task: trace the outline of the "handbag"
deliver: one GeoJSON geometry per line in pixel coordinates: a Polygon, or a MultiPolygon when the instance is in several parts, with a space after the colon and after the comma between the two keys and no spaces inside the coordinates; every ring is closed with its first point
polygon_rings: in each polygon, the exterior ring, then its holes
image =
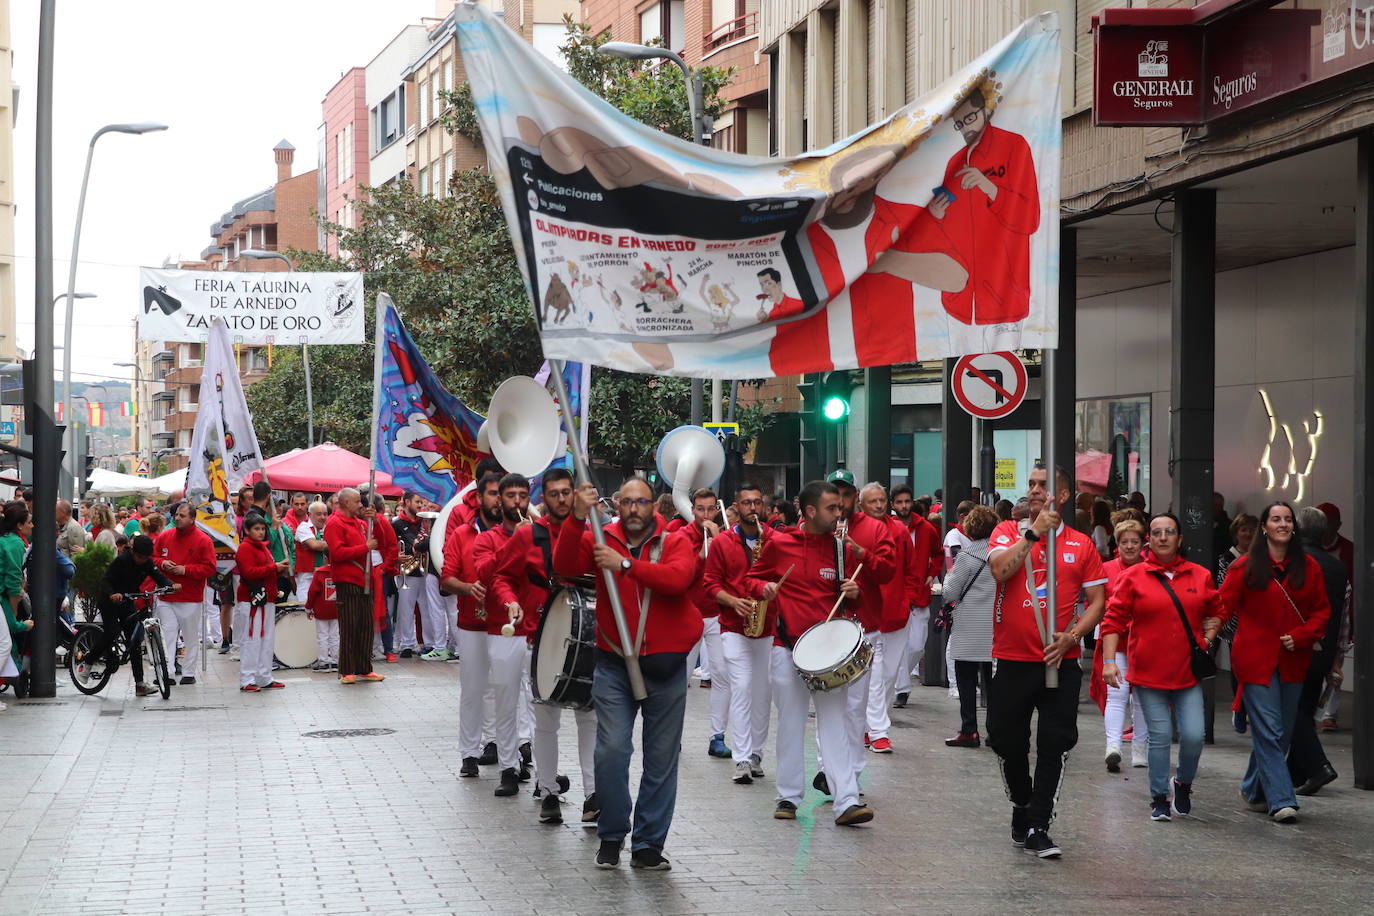
{"type": "Polygon", "coordinates": [[[1217,647],[1214,643],[1210,649],[1204,649],[1197,644],[1185,611],[1167,576],[1163,572],[1151,571],[1151,575],[1155,577],[1170,597],[1177,611],[1190,647],[1190,668],[1197,681],[1216,676],[1217,667],[1213,653],[1217,647]]]}
{"type": "Polygon", "coordinates": [[[964,598],[987,564],[987,559],[981,559],[979,568],[970,578],[957,598],[953,601],[944,601],[937,613],[934,625],[936,629],[948,632],[952,631],[954,609],[964,598]]]}
{"type": "MultiPolygon", "coordinates": [[[[1278,586],[1299,619],[1305,625],[1306,620],[1304,616],[1299,610],[1284,586],[1275,578],[1273,583],[1278,586]]],[[[1320,652],[1322,649],[1322,641],[1318,638],[1311,647],[1314,652],[1320,652]]]]}

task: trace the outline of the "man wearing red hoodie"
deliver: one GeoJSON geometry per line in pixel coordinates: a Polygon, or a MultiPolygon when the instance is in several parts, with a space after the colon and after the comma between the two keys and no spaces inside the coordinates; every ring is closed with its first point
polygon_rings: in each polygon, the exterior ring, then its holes
{"type": "Polygon", "coordinates": [[[876,753],[892,753],[893,747],[889,735],[891,725],[890,710],[897,681],[905,660],[910,609],[909,596],[916,578],[924,579],[927,568],[923,565],[918,571],[913,547],[905,526],[887,513],[887,497],[883,486],[873,481],[860,490],[859,504],[864,514],[885,526],[893,544],[896,564],[895,574],[881,587],[882,603],[879,630],[871,638],[874,648],[867,702],[867,724],[870,749],[876,753]]]}
{"type": "Polygon", "coordinates": [[[186,652],[182,667],[181,685],[196,684],[194,669],[201,650],[200,624],[205,615],[205,588],[208,578],[216,572],[215,548],[209,537],[196,526],[194,511],[185,500],[175,507],[173,518],[174,527],[160,532],[154,544],[154,559],[158,568],[174,582],[182,586],[181,591],[159,598],[157,605],[168,658],[175,658],[178,634],[183,638],[186,652]]]}
{"type": "Polygon", "coordinates": [[[804,487],[798,496],[801,513],[800,527],[776,532],[767,542],[744,580],[750,597],[768,601],[777,608],[777,634],[771,666],[773,695],[778,709],[776,778],[778,797],[774,818],[794,820],[804,792],[805,758],[804,745],[808,710],[815,704],[817,739],[825,754],[829,787],[834,795],[837,825],[852,826],[872,821],[874,812],[859,801],[857,774],[863,751],[848,721],[851,692],[866,692],[867,675],[841,688],[814,692],[798,677],[792,651],[797,639],[809,628],[824,621],[839,596],[846,601],[850,614],[861,595],[861,581],[871,576],[867,566],[856,576],[863,551],[851,541],[837,539],[836,528],[841,512],[841,494],[833,484],[815,480],[804,487]]]}
{"type": "Polygon", "coordinates": [[[572,516],[563,523],[554,553],[554,569],[565,578],[597,573],[597,645],[593,695],[599,723],[595,755],[596,786],[601,805],[598,833],[601,843],[595,862],[599,868],[617,868],[623,841],[631,826],[629,767],[636,716],[642,716],[642,775],[634,811],[631,865],[639,869],[668,870],[671,866],[662,854],[676,802],[678,764],[686,702],[688,654],[703,632],[702,617],[687,595],[697,569],[688,540],[666,533],[666,522],[654,512],[653,492],[645,481],[636,477],[626,480],[619,489],[619,518],[605,527],[605,544],[595,544],[586,522],[600,497],[593,485],[584,483],[577,491],[572,516]],[[636,645],[627,648],[638,656],[648,696],[642,701],[633,697],[609,597],[605,571],[609,571],[617,589],[628,632],[636,645]]]}

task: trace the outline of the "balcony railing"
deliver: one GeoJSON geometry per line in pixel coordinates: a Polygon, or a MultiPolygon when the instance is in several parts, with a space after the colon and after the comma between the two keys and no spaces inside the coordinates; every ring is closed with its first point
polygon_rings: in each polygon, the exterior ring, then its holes
{"type": "Polygon", "coordinates": [[[703,41],[703,53],[708,53],[729,43],[757,33],[757,10],[724,23],[705,35],[703,41]]]}

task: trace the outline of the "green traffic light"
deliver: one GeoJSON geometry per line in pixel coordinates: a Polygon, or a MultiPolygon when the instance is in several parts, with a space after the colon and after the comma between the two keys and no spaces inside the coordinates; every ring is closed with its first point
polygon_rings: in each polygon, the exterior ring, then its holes
{"type": "Polygon", "coordinates": [[[821,408],[822,416],[829,421],[837,421],[847,417],[850,411],[850,406],[847,400],[838,396],[831,396],[824,401],[821,408]]]}

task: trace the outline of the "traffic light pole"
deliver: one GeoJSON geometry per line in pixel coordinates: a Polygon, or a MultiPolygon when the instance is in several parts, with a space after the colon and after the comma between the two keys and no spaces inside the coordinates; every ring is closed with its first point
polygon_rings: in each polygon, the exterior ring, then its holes
{"type": "Polygon", "coordinates": [[[57,471],[59,464],[58,434],[52,415],[54,407],[53,359],[54,349],[53,290],[52,161],[52,125],[55,0],[41,0],[39,25],[37,91],[35,107],[35,330],[33,391],[25,391],[26,409],[33,418],[33,503],[34,529],[45,548],[33,551],[29,562],[29,588],[34,624],[31,639],[31,696],[42,698],[56,696],[56,554],[53,537],[56,529],[57,471]]]}

